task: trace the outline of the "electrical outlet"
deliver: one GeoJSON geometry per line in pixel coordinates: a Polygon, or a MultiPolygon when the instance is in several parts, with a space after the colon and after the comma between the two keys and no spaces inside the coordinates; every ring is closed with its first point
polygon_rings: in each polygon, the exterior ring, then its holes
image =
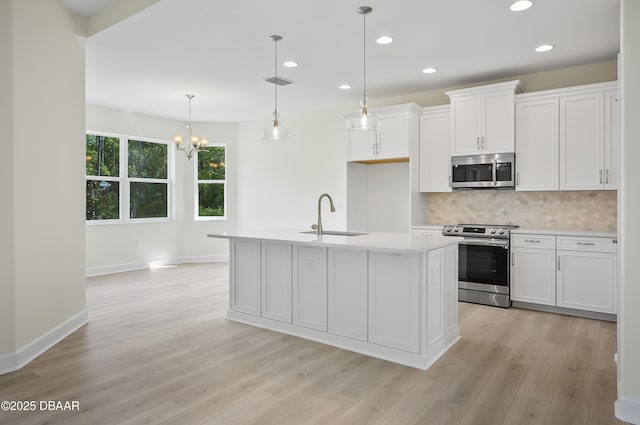
{"type": "Polygon", "coordinates": [[[140,241],[136,239],[135,241],[134,239],[134,248],[140,248],[140,241]]]}

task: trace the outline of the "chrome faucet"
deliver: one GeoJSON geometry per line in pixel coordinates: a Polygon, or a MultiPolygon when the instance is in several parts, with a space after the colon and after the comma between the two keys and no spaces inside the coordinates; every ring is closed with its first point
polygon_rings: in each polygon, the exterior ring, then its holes
{"type": "Polygon", "coordinates": [[[323,233],[322,223],[321,216],[321,202],[324,197],[328,197],[330,204],[330,208],[331,212],[336,212],[335,207],[332,199],[330,195],[326,193],[324,193],[319,197],[318,202],[318,220],[316,225],[312,225],[312,228],[316,230],[316,234],[320,237],[323,233]]]}

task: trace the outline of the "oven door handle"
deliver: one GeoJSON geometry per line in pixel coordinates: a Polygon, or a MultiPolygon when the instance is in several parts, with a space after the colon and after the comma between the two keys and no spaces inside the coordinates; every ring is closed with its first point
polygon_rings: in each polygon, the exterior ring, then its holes
{"type": "Polygon", "coordinates": [[[502,247],[505,249],[509,249],[509,241],[505,239],[506,240],[498,239],[493,239],[471,238],[466,238],[459,242],[459,244],[468,245],[493,246],[491,247],[502,247]]]}

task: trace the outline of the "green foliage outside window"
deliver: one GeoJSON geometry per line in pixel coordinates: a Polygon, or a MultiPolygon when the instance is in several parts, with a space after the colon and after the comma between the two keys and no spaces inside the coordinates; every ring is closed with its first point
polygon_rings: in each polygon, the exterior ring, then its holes
{"type": "Polygon", "coordinates": [[[130,182],[130,218],[155,218],[168,216],[167,207],[167,183],[156,183],[130,182]]]}
{"type": "Polygon", "coordinates": [[[167,179],[167,145],[163,144],[133,140],[128,140],[128,177],[133,178],[142,178],[167,179]]]}
{"type": "Polygon", "coordinates": [[[119,177],[119,138],[95,135],[86,135],[86,176],[104,176],[119,177]]]}
{"type": "Polygon", "coordinates": [[[198,178],[198,217],[225,217],[225,177],[226,173],[225,154],[225,146],[211,146],[203,150],[198,152],[198,166],[197,170],[198,178]]]}
{"type": "Polygon", "coordinates": [[[119,219],[119,183],[114,181],[87,180],[86,185],[86,220],[96,220],[119,219]]]}

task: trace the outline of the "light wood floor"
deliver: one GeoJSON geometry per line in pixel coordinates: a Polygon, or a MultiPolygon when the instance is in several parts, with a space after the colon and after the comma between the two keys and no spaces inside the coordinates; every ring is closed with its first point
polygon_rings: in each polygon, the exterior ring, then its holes
{"type": "Polygon", "coordinates": [[[0,400],[79,400],[80,412],[0,412],[0,423],[69,425],[188,424],[501,424],[600,425],[622,423],[613,417],[613,405],[616,395],[616,372],[613,360],[616,342],[616,326],[612,323],[516,309],[507,310],[461,303],[459,313],[463,338],[428,371],[422,371],[281,334],[224,320],[227,303],[228,264],[198,264],[139,271],[88,279],[87,299],[90,322],[20,371],[0,376],[0,400]]]}

